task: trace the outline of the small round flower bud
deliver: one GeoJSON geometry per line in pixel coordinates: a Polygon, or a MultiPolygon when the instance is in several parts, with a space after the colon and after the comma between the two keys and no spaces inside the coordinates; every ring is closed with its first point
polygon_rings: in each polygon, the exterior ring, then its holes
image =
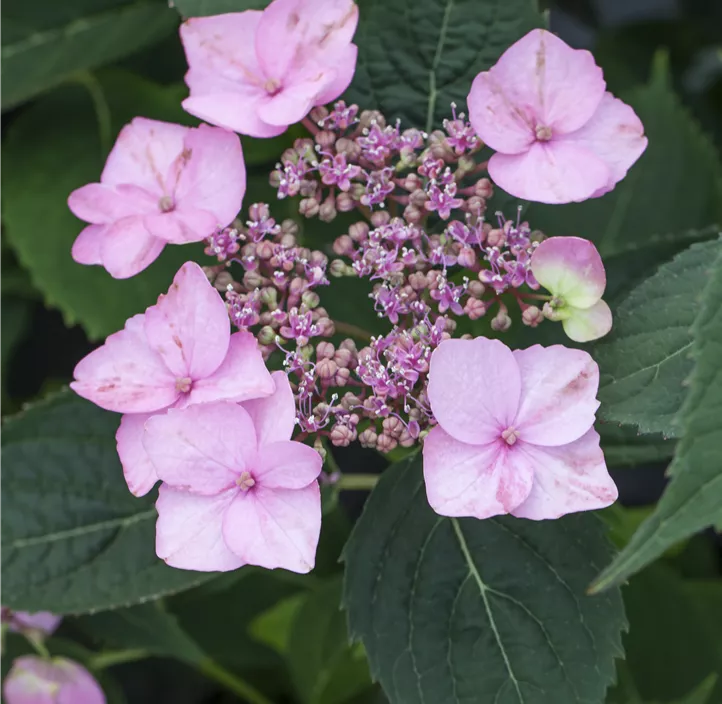
{"type": "Polygon", "coordinates": [[[405,428],[400,435],[398,441],[400,446],[406,448],[410,447],[414,445],[416,441],[416,439],[410,435],[408,431],[405,428]]]}
{"type": "Polygon", "coordinates": [[[218,273],[213,282],[214,287],[219,291],[224,292],[229,289],[227,288],[233,285],[234,281],[233,277],[228,271],[222,271],[218,273]]]}
{"type": "Polygon", "coordinates": [[[335,205],[335,199],[330,196],[320,205],[318,212],[319,219],[323,222],[331,222],[337,217],[337,211],[335,205]]]}
{"type": "Polygon", "coordinates": [[[305,287],[306,283],[303,278],[298,277],[294,277],[290,282],[288,290],[290,295],[298,296],[302,293],[305,287]]]}
{"type": "Polygon", "coordinates": [[[419,207],[423,207],[427,199],[427,193],[422,189],[418,189],[411,193],[410,197],[410,204],[419,207]]]}
{"type": "Polygon", "coordinates": [[[479,319],[485,315],[488,309],[487,304],[479,299],[470,297],[467,300],[464,306],[464,312],[471,320],[475,320],[479,319]]]}
{"type": "Polygon", "coordinates": [[[318,319],[316,324],[318,328],[321,336],[331,337],[335,332],[335,327],[334,323],[330,318],[326,317],[322,317],[318,319]]]}
{"type": "Polygon", "coordinates": [[[354,340],[350,338],[346,338],[340,343],[339,348],[340,349],[348,350],[355,355],[359,354],[358,353],[357,347],[354,340]]]}
{"type": "Polygon", "coordinates": [[[461,266],[465,268],[471,268],[476,264],[477,260],[477,256],[473,249],[469,247],[462,247],[457,257],[457,263],[461,266]]]}
{"type": "Polygon", "coordinates": [[[465,208],[468,212],[477,217],[481,217],[486,210],[486,202],[484,199],[477,196],[472,196],[466,201],[465,208]]]}
{"type": "Polygon", "coordinates": [[[346,392],[341,399],[340,403],[341,407],[346,410],[350,410],[361,405],[361,399],[352,392],[346,392]]]}
{"type": "Polygon", "coordinates": [[[320,296],[314,291],[305,291],[301,297],[301,301],[307,308],[312,309],[318,306],[320,302],[320,296]]]}
{"type": "Polygon", "coordinates": [[[260,287],[263,283],[263,278],[255,269],[250,271],[246,271],[243,278],[243,283],[247,290],[251,291],[256,289],[260,287]]]}
{"type": "Polygon", "coordinates": [[[350,370],[347,368],[338,368],[336,374],[334,378],[334,382],[335,386],[343,387],[347,384],[350,377],[350,370]]]}
{"type": "Polygon", "coordinates": [[[273,249],[274,245],[268,241],[262,241],[256,244],[256,256],[261,259],[266,260],[270,259],[273,255],[273,249]]]}
{"type": "Polygon", "coordinates": [[[371,216],[371,222],[374,227],[381,227],[385,225],[389,222],[390,218],[390,214],[385,210],[379,210],[374,212],[371,216]]]}
{"type": "Polygon", "coordinates": [[[335,147],[337,154],[342,154],[346,157],[348,162],[352,163],[357,160],[361,153],[361,148],[354,140],[343,137],[336,140],[335,147]]]}
{"type": "Polygon", "coordinates": [[[526,325],[532,327],[537,327],[544,319],[544,315],[540,309],[536,306],[529,306],[522,312],[522,322],[526,325]]]}
{"type": "Polygon", "coordinates": [[[368,223],[361,221],[353,224],[349,227],[349,231],[348,233],[352,240],[359,243],[366,241],[370,229],[368,223]]]}
{"type": "Polygon", "coordinates": [[[326,359],[331,359],[334,357],[335,349],[334,345],[327,341],[321,341],[316,347],[316,354],[317,360],[326,359]]]}
{"type": "Polygon", "coordinates": [[[383,419],[382,426],[385,434],[387,434],[391,437],[398,438],[404,430],[404,424],[400,419],[394,416],[383,419]]]}
{"type": "Polygon", "coordinates": [[[491,321],[490,325],[493,330],[501,332],[507,331],[511,327],[512,321],[510,317],[506,311],[500,311],[491,321]]]}
{"type": "Polygon", "coordinates": [[[381,433],[383,434],[379,435],[376,443],[376,447],[379,451],[383,453],[387,453],[391,451],[397,447],[398,443],[396,439],[392,437],[385,433],[381,433]]]}
{"type": "Polygon", "coordinates": [[[486,288],[485,288],[484,284],[477,280],[474,280],[469,282],[467,289],[467,291],[472,297],[477,298],[481,298],[485,292],[486,288]]]}
{"type": "MultiPolygon", "coordinates": [[[[283,235],[291,235],[295,237],[299,231],[299,227],[297,223],[292,219],[288,218],[283,220],[281,224],[281,231],[283,235]]],[[[282,244],[286,245],[282,241],[282,244]]]]}
{"type": "Polygon", "coordinates": [[[383,114],[376,110],[363,110],[359,117],[359,123],[361,128],[368,128],[374,123],[382,128],[386,126],[386,122],[383,114]]]}
{"type": "Polygon", "coordinates": [[[331,430],[329,438],[331,442],[334,446],[345,447],[349,445],[354,439],[355,432],[348,427],[347,425],[337,424],[331,430]]]}
{"type": "Polygon", "coordinates": [[[421,178],[418,174],[414,173],[410,173],[404,178],[402,187],[409,192],[413,192],[423,188],[423,182],[421,178]]]}
{"type": "Polygon", "coordinates": [[[356,206],[356,202],[350,194],[345,192],[337,194],[335,203],[336,209],[340,212],[349,212],[353,210],[356,206]]]}
{"type": "Polygon", "coordinates": [[[270,309],[275,310],[277,306],[277,289],[270,287],[266,287],[261,290],[261,299],[262,303],[270,309]]]}
{"type": "Polygon", "coordinates": [[[333,145],[336,140],[336,136],[333,132],[326,130],[322,130],[315,135],[315,142],[323,149],[328,149],[333,146],[333,145]]]}
{"type": "Polygon", "coordinates": [[[317,106],[312,109],[309,114],[310,119],[316,124],[322,123],[329,114],[328,109],[324,106],[317,106]]]}
{"type": "Polygon", "coordinates": [[[540,230],[533,230],[530,234],[530,241],[533,243],[539,243],[543,241],[546,237],[544,233],[540,230]]]}
{"type": "Polygon", "coordinates": [[[413,272],[408,276],[408,280],[410,287],[416,291],[420,291],[426,288],[427,284],[427,280],[426,275],[422,272],[413,272]]]}
{"type": "Polygon", "coordinates": [[[350,367],[352,362],[354,358],[354,353],[347,349],[340,349],[336,350],[334,358],[337,364],[341,368],[346,368],[350,367]]]}
{"type": "Polygon", "coordinates": [[[269,345],[273,343],[275,339],[277,334],[275,330],[271,326],[267,325],[262,327],[257,336],[259,343],[263,345],[269,345]]]}
{"type": "Polygon", "coordinates": [[[314,144],[311,138],[297,138],[293,144],[293,148],[299,156],[304,157],[308,156],[312,157],[315,155],[314,144]]]}
{"type": "Polygon", "coordinates": [[[476,182],[474,186],[474,195],[484,199],[488,199],[492,197],[493,193],[493,186],[491,182],[488,178],[485,177],[476,182]]]}
{"type": "Polygon", "coordinates": [[[322,380],[327,381],[331,379],[335,376],[337,369],[336,363],[331,359],[324,358],[319,361],[316,366],[316,371],[318,375],[322,380]]]}
{"type": "Polygon", "coordinates": [[[249,216],[250,220],[254,221],[258,221],[266,219],[270,216],[270,211],[269,206],[265,203],[253,203],[249,208],[249,216]]]}
{"type": "Polygon", "coordinates": [[[269,185],[275,189],[279,188],[283,179],[283,174],[280,170],[275,170],[270,173],[269,178],[269,185]]]}
{"type": "Polygon", "coordinates": [[[375,450],[376,447],[378,436],[374,429],[368,428],[359,434],[358,439],[362,447],[370,448],[375,450]]]}
{"type": "Polygon", "coordinates": [[[299,204],[299,213],[305,217],[310,218],[315,216],[319,213],[320,207],[319,202],[314,198],[303,198],[299,204]]]}
{"type": "Polygon", "coordinates": [[[333,251],[340,256],[350,256],[355,250],[353,241],[349,235],[341,235],[333,242],[333,251]]]}
{"type": "Polygon", "coordinates": [[[489,246],[496,247],[502,247],[506,240],[506,236],[503,230],[498,228],[494,228],[487,233],[486,241],[489,246]]]}
{"type": "Polygon", "coordinates": [[[408,205],[404,210],[403,215],[404,219],[410,224],[417,224],[421,222],[423,218],[425,213],[420,209],[413,205],[408,205]]]}
{"type": "Polygon", "coordinates": [[[327,457],[327,452],[324,446],[322,438],[318,435],[315,440],[313,445],[314,449],[318,452],[321,457],[323,462],[325,462],[327,457]]]}

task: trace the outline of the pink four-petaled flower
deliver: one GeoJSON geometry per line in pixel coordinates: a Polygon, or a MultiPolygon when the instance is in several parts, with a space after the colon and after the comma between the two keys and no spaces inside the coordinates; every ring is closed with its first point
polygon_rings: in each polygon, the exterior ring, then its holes
{"type": "Polygon", "coordinates": [[[272,396],[239,404],[224,402],[195,405],[153,417],[146,423],[143,443],[162,483],[156,505],[159,514],[156,537],[156,553],[171,566],[202,571],[227,571],[249,564],[304,573],[313,569],[321,522],[320,490],[317,479],[322,467],[321,455],[306,445],[290,440],[295,421],[295,403],[287,376],[282,372],[274,372],[275,391],[272,396]]]}
{"type": "Polygon", "coordinates": [[[117,435],[118,449],[127,483],[132,493],[142,495],[148,492],[158,479],[141,443],[143,427],[150,416],[169,407],[221,400],[241,401],[273,394],[274,385],[254,336],[246,332],[230,333],[230,322],[224,301],[208,280],[201,267],[188,261],[178,272],[167,294],[160,296],[157,303],[127,321],[124,329],[108,337],[104,345],[89,354],[76,367],[71,388],[81,396],[108,410],[124,413],[117,435]]]}
{"type": "Polygon", "coordinates": [[[355,70],[357,47],[351,43],[358,20],[358,8],[352,0],[274,0],[263,12],[252,10],[209,17],[191,18],[181,26],[181,36],[189,66],[185,79],[191,95],[183,103],[183,107],[190,113],[213,124],[255,137],[270,137],[283,133],[289,125],[300,121],[315,106],[330,102],[343,93],[350,83],[355,70]]]}
{"type": "Polygon", "coordinates": [[[530,32],[504,52],[495,66],[475,78],[468,97],[469,119],[480,138],[496,152],[489,161],[488,170],[495,183],[514,196],[543,203],[565,203],[600,196],[613,189],[647,147],[643,126],[633,109],[607,92],[602,72],[588,51],[574,50],[550,32],[539,29],[530,32]]]}
{"type": "Polygon", "coordinates": [[[446,340],[431,355],[428,395],[437,424],[423,442],[423,467],[429,503],[438,514],[449,516],[471,516],[481,519],[505,513],[536,520],[557,518],[568,513],[606,507],[617,499],[617,489],[607,471],[597,432],[592,428],[599,403],[596,399],[599,377],[598,367],[586,352],[558,346],[544,348],[538,345],[513,352],[498,340],[479,338],[472,340],[446,340]]]}
{"type": "Polygon", "coordinates": [[[16,659],[5,680],[3,687],[4,701],[8,704],[105,704],[106,698],[101,688],[88,671],[77,663],[65,658],[58,657],[48,660],[35,656],[24,656],[16,659]]]}
{"type": "Polygon", "coordinates": [[[69,209],[79,218],[91,224],[80,233],[72,248],[72,257],[81,264],[102,265],[115,279],[132,277],[150,265],[160,254],[166,244],[181,244],[203,240],[232,221],[241,208],[246,182],[245,167],[239,138],[231,132],[206,125],[193,128],[138,117],[122,129],[106,163],[99,183],[92,183],[75,190],[68,198],[69,209]]]}

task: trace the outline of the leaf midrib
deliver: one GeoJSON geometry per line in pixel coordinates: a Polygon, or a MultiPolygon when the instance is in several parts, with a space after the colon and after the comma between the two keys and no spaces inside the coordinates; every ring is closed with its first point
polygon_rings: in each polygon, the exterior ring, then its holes
{"type": "Polygon", "coordinates": [[[427,133],[431,132],[433,125],[433,120],[438,92],[436,85],[436,72],[440,64],[448,30],[450,16],[454,4],[454,0],[447,0],[439,36],[436,49],[429,74],[429,98],[427,106],[427,115],[425,129],[427,133]]]}

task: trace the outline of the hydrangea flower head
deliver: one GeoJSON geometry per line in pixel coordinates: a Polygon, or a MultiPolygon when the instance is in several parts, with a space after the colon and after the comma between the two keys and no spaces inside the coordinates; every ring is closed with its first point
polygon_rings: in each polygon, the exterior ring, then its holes
{"type": "Polygon", "coordinates": [[[88,671],[77,663],[65,658],[54,658],[49,661],[36,656],[24,656],[16,659],[3,685],[3,692],[5,704],[105,704],[106,698],[101,688],[88,671]]]}
{"type": "Polygon", "coordinates": [[[156,304],[127,321],[124,329],[108,337],[104,344],[81,360],[76,367],[71,388],[81,396],[108,410],[129,414],[123,418],[117,435],[118,449],[130,490],[137,495],[146,494],[157,480],[140,442],[143,426],[149,415],[170,407],[226,399],[240,401],[272,394],[275,388],[254,336],[246,332],[230,333],[230,322],[225,303],[199,266],[193,262],[186,262],[178,272],[167,294],[160,296],[156,304]]]}
{"type": "Polygon", "coordinates": [[[72,248],[72,256],[79,264],[103,265],[114,278],[129,278],[148,267],[168,243],[179,244],[201,241],[234,219],[241,207],[246,185],[245,167],[239,138],[230,132],[205,125],[193,128],[138,117],[122,129],[108,158],[99,183],[91,183],[72,192],[68,200],[69,209],[79,218],[91,224],[80,233],[72,248]]]}
{"type": "Polygon", "coordinates": [[[557,204],[597,197],[613,189],[647,147],[643,126],[633,109],[607,92],[602,72],[588,51],[574,50],[550,32],[537,28],[512,45],[492,68],[479,74],[474,81],[468,99],[470,121],[480,138],[496,152],[489,161],[488,170],[493,181],[514,196],[534,201],[557,204]]]}
{"type": "Polygon", "coordinates": [[[538,520],[556,518],[569,513],[606,507],[617,499],[617,489],[608,473],[593,423],[599,403],[595,398],[599,380],[598,366],[586,352],[558,346],[545,348],[538,345],[514,352],[497,340],[478,338],[471,340],[446,340],[431,355],[428,396],[437,424],[426,437],[423,448],[423,467],[429,503],[438,514],[449,516],[472,516],[481,519],[503,514],[538,520]]]}
{"type": "Polygon", "coordinates": [[[609,306],[601,299],[606,286],[606,274],[602,260],[595,246],[590,241],[575,237],[552,237],[541,242],[532,255],[531,269],[536,281],[551,292],[554,297],[544,308],[545,315],[552,320],[561,320],[565,331],[569,338],[577,342],[587,342],[606,335],[612,327],[612,315],[609,306]]]}
{"type": "Polygon", "coordinates": [[[321,522],[320,490],[317,479],[322,467],[321,455],[307,445],[290,440],[295,421],[295,403],[287,376],[282,372],[274,372],[275,393],[269,397],[239,404],[223,402],[194,405],[155,416],[146,423],[143,444],[162,482],[156,507],[158,511],[156,550],[158,555],[173,567],[203,571],[227,571],[249,564],[304,573],[313,569],[321,522]]]}
{"type": "Polygon", "coordinates": [[[283,133],[289,125],[302,120],[313,107],[327,103],[338,97],[350,84],[355,69],[357,48],[351,41],[358,21],[358,8],[352,0],[273,0],[263,12],[253,10],[210,17],[191,18],[181,26],[181,36],[189,66],[185,79],[191,95],[182,106],[190,113],[213,124],[255,137],[270,137],[283,133]]]}

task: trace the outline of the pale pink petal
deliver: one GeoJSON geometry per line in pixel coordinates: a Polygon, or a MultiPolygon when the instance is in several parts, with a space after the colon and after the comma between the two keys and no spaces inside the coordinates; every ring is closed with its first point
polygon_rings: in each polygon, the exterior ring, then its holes
{"type": "MultiPolygon", "coordinates": [[[[13,632],[21,632],[24,630],[32,630],[39,631],[46,635],[52,634],[57,628],[63,617],[47,611],[43,611],[30,613],[28,612],[18,611],[16,612],[11,612],[8,623],[9,630],[13,632]]],[[[4,615],[3,623],[7,622],[4,615]]]]}
{"type": "Polygon", "coordinates": [[[174,408],[161,415],[156,415],[146,421],[143,445],[161,480],[177,489],[204,495],[214,495],[236,486],[236,481],[242,472],[253,469],[250,465],[256,454],[256,437],[251,418],[241,406],[231,403],[220,402],[188,406],[183,409],[174,408]]]}
{"type": "Polygon", "coordinates": [[[610,171],[606,164],[588,149],[569,142],[552,140],[551,142],[536,142],[523,154],[508,155],[497,152],[489,160],[488,171],[493,181],[504,190],[516,197],[543,203],[556,204],[582,201],[590,197],[608,182],[610,171]]]}
{"type": "Polygon", "coordinates": [[[599,368],[587,352],[556,345],[545,348],[537,344],[530,348],[513,352],[521,374],[522,391],[518,414],[514,422],[517,438],[522,441],[544,446],[557,446],[569,443],[584,435],[594,423],[596,412],[599,406],[596,396],[599,384],[599,368]]]}
{"type": "Polygon", "coordinates": [[[227,355],[217,370],[209,376],[194,381],[188,399],[188,403],[199,403],[220,400],[231,400],[237,402],[268,396],[274,393],[274,383],[266,367],[256,339],[250,332],[238,332],[231,335],[227,355]]]}
{"type": "Polygon", "coordinates": [[[532,255],[531,264],[532,273],[538,282],[555,296],[563,299],[567,304],[580,308],[588,308],[595,304],[603,295],[606,285],[606,273],[601,257],[593,243],[580,237],[551,237],[541,242],[532,255]]]}
{"type": "Polygon", "coordinates": [[[120,220],[107,227],[101,243],[101,255],[103,266],[114,278],[121,279],[129,278],[146,269],[160,254],[165,246],[165,242],[152,236],[145,227],[143,221],[143,216],[131,216],[120,220]]]}
{"type": "Polygon", "coordinates": [[[433,413],[440,426],[457,440],[476,445],[483,445],[497,439],[511,424],[517,413],[521,386],[519,370],[511,350],[499,341],[480,337],[473,340],[446,340],[432,353],[429,374],[428,395],[433,413]]]}
{"type": "Polygon", "coordinates": [[[321,524],[321,511],[320,490],[317,481],[301,489],[268,489],[254,487],[246,493],[240,492],[225,513],[223,521],[223,533],[227,546],[247,563],[271,569],[281,568],[300,573],[306,573],[313,569],[321,524]]]}
{"type": "Polygon", "coordinates": [[[222,535],[223,515],[239,491],[235,488],[214,496],[201,496],[175,489],[162,483],[156,505],[158,520],[156,526],[156,554],[169,565],[176,568],[200,571],[227,571],[234,570],[244,565],[245,561],[228,548],[222,535]]]}
{"type": "Polygon", "coordinates": [[[290,440],[295,425],[296,409],[293,393],[286,373],[282,371],[276,371],[271,374],[275,389],[272,394],[264,398],[258,398],[244,402],[243,405],[249,413],[253,421],[258,440],[259,447],[272,443],[290,440]]]}
{"type": "Polygon", "coordinates": [[[102,264],[101,257],[102,240],[107,230],[107,226],[99,225],[89,225],[82,230],[73,243],[71,251],[72,258],[78,263],[86,265],[97,265],[102,264]]]}
{"type": "Polygon", "coordinates": [[[482,140],[495,150],[508,154],[523,152],[524,135],[535,137],[537,128],[547,127],[555,137],[582,127],[593,115],[602,98],[606,85],[601,71],[588,51],[574,50],[550,32],[536,28],[511,46],[488,72],[480,74],[474,82],[469,98],[470,121],[482,140]]]}
{"type": "Polygon", "coordinates": [[[122,129],[108,158],[101,177],[101,182],[108,185],[131,184],[142,188],[160,198],[165,195],[165,176],[170,166],[182,151],[185,135],[191,128],[175,124],[137,117],[122,129]]]}
{"type": "Polygon", "coordinates": [[[225,303],[216,289],[212,286],[202,268],[194,262],[188,261],[179,269],[167,294],[159,296],[157,304],[146,311],[145,329],[149,344],[163,359],[168,368],[180,379],[189,378],[194,381],[201,379],[217,370],[226,355],[230,339],[230,323],[225,303]]]}
{"type": "Polygon", "coordinates": [[[437,425],[425,439],[423,446],[423,470],[427,496],[430,505],[438,514],[448,516],[468,516],[482,519],[510,512],[526,499],[531,489],[534,474],[532,466],[527,461],[519,461],[515,448],[509,448],[502,440],[483,445],[472,445],[459,442],[437,425]]]}
{"type": "Polygon", "coordinates": [[[4,701],[8,704],[106,704],[106,698],[101,688],[89,672],[79,664],[65,658],[57,657],[48,660],[33,655],[16,658],[3,686],[4,701]]]}
{"type": "Polygon", "coordinates": [[[124,413],[143,413],[164,409],[175,401],[179,394],[175,387],[176,377],[169,372],[162,359],[148,344],[143,327],[145,315],[136,315],[127,321],[124,329],[109,336],[104,344],[82,359],[76,366],[74,372],[75,381],[69,385],[77,394],[108,410],[124,413]]]}
{"type": "Polygon", "coordinates": [[[259,66],[253,42],[263,12],[250,10],[244,12],[223,14],[214,16],[190,18],[181,25],[180,34],[190,71],[185,79],[193,95],[206,95],[217,92],[218,84],[189,80],[192,73],[200,70],[212,80],[222,80],[232,84],[246,84],[261,87],[266,80],[259,66]]]}
{"type": "Polygon", "coordinates": [[[131,493],[136,496],[142,496],[148,493],[158,480],[156,471],[143,445],[143,436],[145,423],[153,414],[124,414],[116,435],[117,450],[126,482],[131,493]]]}
{"type": "Polygon", "coordinates": [[[106,704],[106,697],[100,685],[86,669],[78,664],[64,658],[56,658],[52,661],[62,672],[59,678],[63,683],[57,695],[56,704],[106,704]]]}
{"type": "Polygon", "coordinates": [[[313,106],[320,102],[317,97],[335,80],[336,73],[333,68],[314,65],[309,73],[299,78],[289,85],[282,88],[279,93],[260,103],[257,109],[259,118],[268,124],[283,125],[289,125],[300,121],[306,116],[313,106]]]}
{"type": "Polygon", "coordinates": [[[283,441],[259,446],[253,469],[253,477],[261,487],[273,489],[281,488],[286,489],[300,489],[315,481],[322,470],[323,460],[317,451],[307,445],[292,441],[283,441]]]}
{"type": "Polygon", "coordinates": [[[599,196],[613,189],[617,182],[624,178],[628,170],[645,151],[648,141],[644,134],[644,126],[632,108],[607,92],[604,96],[597,110],[592,117],[583,127],[562,137],[565,141],[573,142],[590,150],[606,163],[610,170],[609,182],[593,196],[599,196]]]}
{"type": "Polygon", "coordinates": [[[352,0],[274,0],[264,11],[255,35],[255,48],[266,77],[281,80],[298,69],[299,65],[307,61],[323,61],[338,54],[352,40],[358,21],[358,8],[352,0]]]}
{"type": "Polygon", "coordinates": [[[157,199],[142,191],[143,196],[137,197],[136,193],[131,193],[100,183],[91,183],[73,191],[68,198],[68,207],[74,215],[84,221],[95,224],[108,224],[125,217],[150,212],[157,209],[157,199]]]}
{"type": "Polygon", "coordinates": [[[218,219],[211,213],[201,210],[183,210],[179,208],[169,212],[145,216],[144,225],[150,234],[166,242],[177,244],[182,244],[201,241],[212,235],[219,225],[218,219]]]}
{"type": "Polygon", "coordinates": [[[264,138],[273,137],[281,134],[286,130],[288,125],[271,125],[262,121],[257,113],[259,104],[268,99],[266,94],[260,95],[256,92],[252,94],[239,92],[235,93],[227,93],[193,96],[186,99],[182,102],[183,108],[192,115],[212,124],[246,135],[257,138],[264,138]]]}
{"type": "Polygon", "coordinates": [[[612,312],[604,300],[600,300],[588,309],[569,308],[569,316],[561,321],[565,332],[570,339],[577,342],[588,342],[604,336],[612,329],[612,312]]]}
{"type": "MultiPolygon", "coordinates": [[[[202,211],[212,214],[215,218],[214,226],[225,227],[235,218],[241,208],[246,186],[246,172],[240,140],[236,134],[220,128],[201,125],[187,136],[185,142],[186,149],[192,153],[190,158],[180,174],[175,191],[175,198],[180,217],[184,211],[202,211]]],[[[207,231],[204,237],[212,233],[207,231]]]]}
{"type": "Polygon", "coordinates": [[[603,453],[599,444],[599,435],[591,428],[586,434],[573,443],[557,447],[539,447],[522,442],[515,447],[534,467],[534,481],[528,498],[511,512],[515,516],[534,520],[555,519],[570,513],[604,508],[614,502],[618,495],[617,488],[607,470],[603,453]]]}
{"type": "Polygon", "coordinates": [[[334,101],[344,93],[349,86],[354,76],[357,61],[358,47],[351,43],[335,56],[333,60],[333,66],[335,70],[335,76],[333,79],[316,98],[316,105],[322,105],[334,101]]]}

